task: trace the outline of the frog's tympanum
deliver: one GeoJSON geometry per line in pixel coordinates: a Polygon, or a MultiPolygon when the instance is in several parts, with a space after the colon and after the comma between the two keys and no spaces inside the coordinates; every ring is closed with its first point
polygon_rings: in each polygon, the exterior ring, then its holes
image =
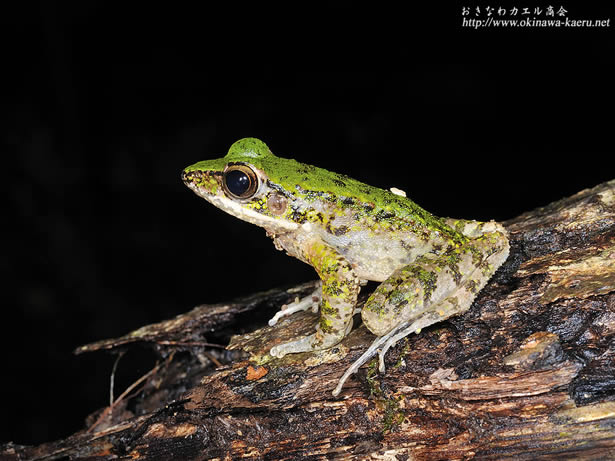
{"type": "Polygon", "coordinates": [[[367,280],[382,282],[366,301],[361,311],[363,323],[377,338],[364,354],[343,375],[333,393],[338,395],[346,379],[373,356],[379,354],[380,370],[384,371],[384,355],[391,346],[409,334],[467,310],[478,293],[508,256],[509,247],[506,230],[497,223],[438,218],[418,206],[397,189],[385,190],[367,185],[343,175],[274,155],[261,140],[246,137],[234,143],[225,157],[200,162],[186,168],[183,173],[184,183],[198,195],[229,214],[264,228],[278,248],[314,267],[321,280],[321,288],[313,295],[286,307],[269,322],[272,326],[281,316],[312,307],[315,299],[319,301],[320,314],[315,333],[271,348],[270,356],[281,357],[287,354],[327,349],[339,343],[351,330],[360,287],[367,280]]]}

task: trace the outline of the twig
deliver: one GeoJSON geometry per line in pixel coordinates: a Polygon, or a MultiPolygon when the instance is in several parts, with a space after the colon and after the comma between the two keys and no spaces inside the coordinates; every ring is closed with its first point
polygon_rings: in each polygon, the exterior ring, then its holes
{"type": "MultiPolygon", "coordinates": [[[[152,376],[164,365],[168,365],[172,360],[175,353],[173,351],[164,362],[158,364],[148,372],[142,376],[129,386],[126,389],[122,394],[103,411],[87,431],[89,433],[93,432],[96,427],[101,423],[104,418],[111,415],[113,410],[130,392],[147,379],[152,376]]],[[[118,362],[116,359],[116,364],[114,364],[114,369],[112,375],[115,371],[115,366],[118,362]]]]}
{"type": "Polygon", "coordinates": [[[173,341],[165,340],[163,341],[156,341],[156,343],[160,345],[175,346],[203,347],[212,347],[217,348],[224,349],[227,347],[219,344],[203,342],[195,341],[184,341],[186,342],[178,341],[173,341]]]}
{"type": "Polygon", "coordinates": [[[109,402],[109,406],[110,408],[113,404],[114,398],[114,382],[116,370],[119,362],[121,358],[122,358],[126,351],[120,351],[113,365],[112,370],[110,377],[110,383],[109,402]]]}

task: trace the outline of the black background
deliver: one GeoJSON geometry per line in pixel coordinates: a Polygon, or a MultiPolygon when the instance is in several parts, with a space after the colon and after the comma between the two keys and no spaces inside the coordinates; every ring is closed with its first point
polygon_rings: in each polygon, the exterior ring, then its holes
{"type": "MultiPolygon", "coordinates": [[[[311,268],[276,251],[262,230],[220,212],[195,196],[179,180],[182,168],[201,159],[223,156],[232,142],[244,136],[259,136],[277,154],[337,171],[377,186],[402,188],[418,203],[439,216],[505,220],[613,177],[614,29],[475,29],[461,27],[461,5],[413,6],[404,11],[373,3],[362,8],[345,1],[326,6],[284,4],[270,10],[231,3],[225,10],[186,6],[91,1],[14,7],[3,12],[4,120],[2,124],[4,220],[2,226],[2,411],[0,440],[31,444],[57,439],[81,428],[86,414],[107,404],[109,375],[113,359],[104,353],[75,357],[71,351],[79,345],[115,336],[189,310],[196,304],[217,302],[259,290],[315,278],[311,268]]],[[[119,366],[116,393],[152,367],[152,357],[129,353],[119,366]]],[[[613,19],[611,12],[585,4],[562,3],[571,19],[613,19]]]]}

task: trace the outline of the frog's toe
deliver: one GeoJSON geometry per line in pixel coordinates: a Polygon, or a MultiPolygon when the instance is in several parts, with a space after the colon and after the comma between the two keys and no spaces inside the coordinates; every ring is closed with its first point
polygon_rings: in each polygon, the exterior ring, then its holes
{"type": "Polygon", "coordinates": [[[384,357],[388,350],[403,338],[413,333],[420,333],[421,330],[441,320],[441,315],[437,312],[427,312],[418,319],[411,322],[406,322],[400,325],[384,337],[385,341],[378,353],[379,355],[379,371],[384,372],[385,370],[384,357]]]}
{"type": "Polygon", "coordinates": [[[358,371],[361,366],[367,362],[378,353],[380,348],[385,344],[390,336],[395,333],[395,331],[387,335],[376,338],[365,352],[348,368],[339,380],[337,386],[332,392],[333,396],[338,396],[340,393],[345,382],[350,376],[358,371]]]}
{"type": "Polygon", "coordinates": [[[322,296],[322,289],[318,287],[312,294],[301,299],[297,298],[294,302],[283,306],[268,322],[269,326],[274,326],[282,317],[287,316],[300,311],[304,311],[310,309],[316,313],[322,296]]]}
{"type": "Polygon", "coordinates": [[[280,358],[284,357],[287,353],[288,352],[285,352],[284,344],[276,346],[275,346],[271,348],[269,354],[273,357],[280,358]]]}
{"type": "Polygon", "coordinates": [[[281,358],[288,354],[293,353],[308,352],[313,350],[318,349],[316,343],[317,343],[315,334],[307,336],[297,340],[275,346],[270,349],[270,355],[277,358],[281,358]]]}

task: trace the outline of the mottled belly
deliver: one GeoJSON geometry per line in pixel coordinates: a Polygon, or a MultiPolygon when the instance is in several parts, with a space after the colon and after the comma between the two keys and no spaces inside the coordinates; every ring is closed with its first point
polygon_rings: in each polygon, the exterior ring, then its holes
{"type": "Polygon", "coordinates": [[[411,263],[419,256],[432,250],[431,243],[421,241],[411,234],[396,237],[400,238],[392,238],[389,234],[383,233],[377,234],[367,231],[357,231],[342,236],[324,235],[323,239],[329,244],[337,249],[352,265],[358,276],[362,279],[377,281],[384,281],[397,269],[411,263]]]}

